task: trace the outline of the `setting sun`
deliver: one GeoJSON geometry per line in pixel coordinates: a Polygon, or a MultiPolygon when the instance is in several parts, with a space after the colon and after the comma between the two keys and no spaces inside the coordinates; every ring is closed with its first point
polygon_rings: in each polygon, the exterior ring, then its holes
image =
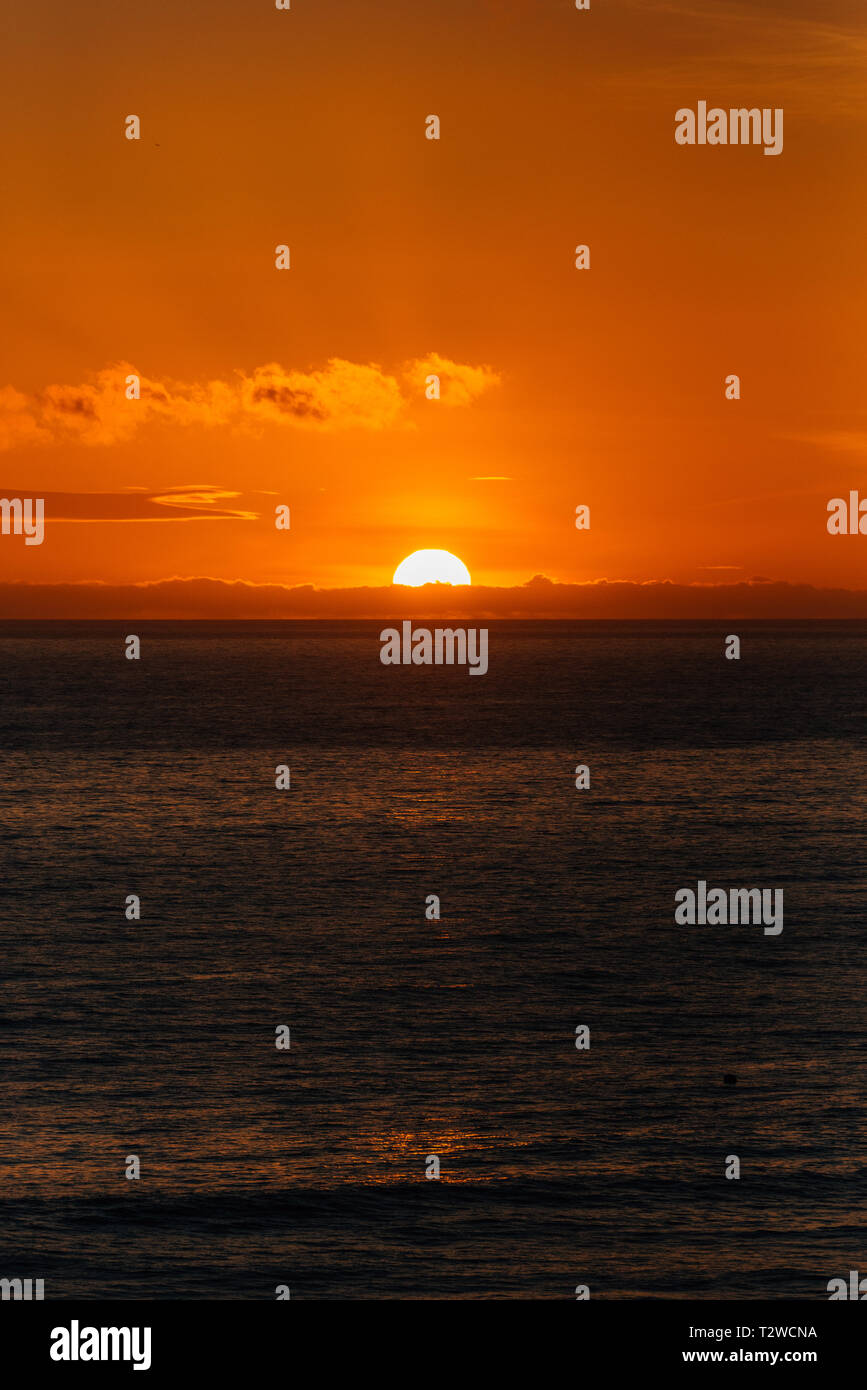
{"type": "Polygon", "coordinates": [[[426,549],[415,551],[403,560],[394,573],[393,583],[415,587],[430,583],[442,583],[454,585],[471,585],[471,578],[469,572],[463,562],[451,552],[439,549],[426,549]]]}

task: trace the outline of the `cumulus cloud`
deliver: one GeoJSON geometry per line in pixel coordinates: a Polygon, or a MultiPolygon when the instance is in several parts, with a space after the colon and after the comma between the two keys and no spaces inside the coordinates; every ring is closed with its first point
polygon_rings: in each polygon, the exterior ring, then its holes
{"type": "Polygon", "coordinates": [[[130,439],[142,424],[150,420],[161,420],[183,425],[216,425],[228,423],[234,412],[236,391],[219,381],[205,384],[155,381],[140,374],[131,363],[118,362],[95,374],[90,382],[79,385],[49,385],[33,397],[33,410],[48,438],[54,441],[74,439],[86,445],[107,445],[130,439]],[[139,378],[140,399],[127,399],[127,381],[131,375],[139,378]]]}
{"type": "Polygon", "coordinates": [[[473,366],[455,362],[435,352],[406,364],[404,371],[404,378],[419,391],[423,392],[428,375],[437,375],[440,379],[440,400],[447,405],[468,405],[484,392],[500,382],[498,374],[488,366],[473,366]]]}
{"type": "Polygon", "coordinates": [[[50,432],[41,428],[37,421],[32,402],[29,398],[11,387],[0,388],[0,449],[8,449],[20,444],[51,441],[50,432]]]}
{"type": "Polygon", "coordinates": [[[325,368],[309,372],[285,369],[276,363],[257,368],[251,377],[242,376],[241,403],[245,415],[272,421],[325,429],[356,428],[379,430],[397,423],[405,407],[405,401],[396,378],[385,373],[377,364],[363,365],[335,358],[329,360],[325,368]]]}
{"type": "Polygon", "coordinates": [[[250,428],[273,424],[325,431],[356,429],[379,431],[400,425],[409,419],[409,406],[424,393],[425,377],[433,372],[441,377],[441,399],[448,405],[468,405],[499,379],[491,368],[458,363],[434,353],[403,365],[395,376],[375,363],[363,364],[332,357],[322,368],[304,371],[273,362],[256,368],[250,375],[239,370],[231,381],[189,382],[153,379],[140,374],[133,364],[122,361],[107,366],[81,385],[51,384],[29,396],[10,386],[0,389],[0,450],[22,444],[76,442],[85,445],[110,445],[131,439],[144,424],[158,422],[179,426],[250,428]],[[139,378],[139,397],[130,400],[126,394],[130,377],[139,378]]]}

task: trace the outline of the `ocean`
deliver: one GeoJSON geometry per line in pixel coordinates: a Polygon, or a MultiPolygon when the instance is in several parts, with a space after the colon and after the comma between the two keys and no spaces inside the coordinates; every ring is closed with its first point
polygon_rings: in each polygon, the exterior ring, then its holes
{"type": "Polygon", "coordinates": [[[44,1278],[47,1299],[273,1299],[284,1285],[295,1299],[572,1299],[581,1284],[597,1299],[827,1299],[827,1281],[866,1267],[867,1058],[863,1001],[867,846],[867,623],[543,623],[489,621],[489,673],[471,679],[466,667],[385,667],[379,661],[381,623],[0,623],[0,842],[4,983],[0,1004],[0,1276],[44,1278]],[[698,883],[784,890],[784,929],[675,924],[675,892],[698,883]],[[726,633],[741,635],[741,660],[724,659],[726,633]],[[141,636],[141,660],[124,659],[126,633],[141,636]],[[275,768],[290,766],[291,788],[276,790],[275,768]],[[127,896],[140,897],[141,920],[126,920],[127,896]],[[577,765],[590,767],[590,788],[575,789],[577,765]],[[290,1028],[290,1049],[274,1046],[279,1026],[290,1028]],[[579,1026],[590,1028],[590,1049],[575,1048],[579,1026]],[[429,896],[440,898],[440,919],[425,916],[429,896]]]}

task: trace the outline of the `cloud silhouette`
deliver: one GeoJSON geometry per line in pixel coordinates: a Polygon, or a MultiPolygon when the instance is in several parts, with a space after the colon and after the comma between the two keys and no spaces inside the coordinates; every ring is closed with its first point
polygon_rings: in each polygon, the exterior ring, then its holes
{"type": "Polygon", "coordinates": [[[598,582],[583,584],[559,584],[539,574],[522,586],[504,587],[430,585],[412,589],[394,586],[330,589],[223,580],[207,577],[178,577],[119,586],[97,582],[66,584],[0,584],[0,611],[10,619],[202,619],[223,620],[268,619],[372,619],[394,621],[404,619],[485,620],[489,619],[692,620],[867,619],[867,590],[825,589],[765,580],[728,584],[679,585],[667,582],[598,582]]]}

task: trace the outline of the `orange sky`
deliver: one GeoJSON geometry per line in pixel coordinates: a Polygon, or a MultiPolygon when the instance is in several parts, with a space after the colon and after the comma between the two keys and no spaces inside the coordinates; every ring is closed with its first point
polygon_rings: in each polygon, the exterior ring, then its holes
{"type": "Polygon", "coordinates": [[[726,0],[593,0],[587,13],[566,0],[294,1],[288,13],[261,3],[196,0],[184,5],[49,2],[16,9],[2,60],[3,297],[6,329],[0,344],[0,496],[46,497],[46,540],[39,548],[0,536],[0,582],[129,584],[184,576],[338,588],[387,584],[399,560],[419,546],[454,550],[480,585],[521,585],[538,573],[568,584],[596,580],[734,582],[757,577],[828,587],[867,588],[867,537],[829,537],[826,501],[867,485],[864,238],[867,17],[862,0],[726,0]],[[772,159],[755,147],[678,147],[673,113],[698,103],[784,108],[785,150],[772,159]],[[423,381],[432,369],[442,375],[443,399],[426,401],[423,381]],[[143,377],[142,401],[123,399],[126,373],[143,377]],[[292,531],[275,531],[275,503],[291,506],[292,531]],[[726,374],[741,375],[742,400],[724,400],[726,374]],[[576,243],[591,245],[591,270],[574,269],[576,243]],[[590,504],[591,530],[574,530],[577,503],[590,504]],[[142,140],[124,139],[124,118],[140,115],[142,140]],[[291,270],[274,269],[277,244],[291,246],[291,270]],[[441,140],[424,139],[425,116],[441,118],[441,140]]]}

